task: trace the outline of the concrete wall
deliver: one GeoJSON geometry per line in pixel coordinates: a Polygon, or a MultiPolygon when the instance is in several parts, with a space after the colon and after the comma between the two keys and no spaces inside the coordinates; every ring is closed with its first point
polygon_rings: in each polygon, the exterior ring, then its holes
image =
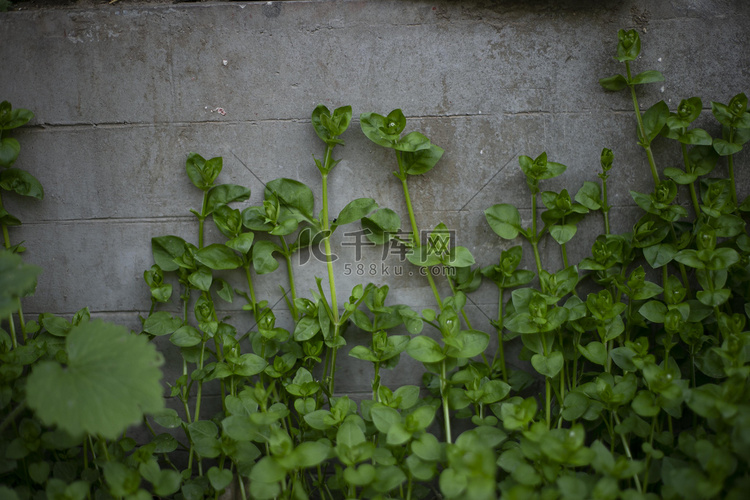
{"type": "MultiPolygon", "coordinates": [[[[609,187],[614,229],[627,231],[639,215],[627,190],[650,191],[651,181],[645,156],[636,144],[632,106],[628,94],[602,92],[597,80],[623,70],[613,59],[618,28],[638,28],[644,48],[634,70],[656,69],[664,73],[667,82],[643,87],[640,96],[645,107],[663,98],[673,110],[683,97],[703,97],[705,125],[715,134],[709,101],[727,102],[735,93],[750,91],[750,4],[742,0],[639,1],[369,1],[351,0],[143,5],[121,4],[85,9],[0,13],[0,98],[37,113],[30,126],[13,132],[23,146],[18,166],[34,173],[47,190],[42,203],[4,196],[6,207],[25,222],[11,232],[13,241],[27,241],[27,259],[44,267],[36,296],[25,302],[29,314],[50,311],[68,315],[86,305],[97,315],[133,326],[149,306],[149,294],[141,273],[151,265],[150,238],[173,233],[195,242],[198,229],[188,209],[199,208],[200,195],[183,172],[188,152],[225,158],[220,181],[247,185],[254,194],[239,208],[262,201],[262,183],[284,175],[310,184],[320,204],[320,177],[310,155],[322,155],[323,147],[310,125],[310,113],[319,102],[333,108],[350,103],[356,114],[402,108],[408,119],[407,131],[420,130],[447,151],[435,170],[411,183],[417,221],[424,230],[442,221],[457,231],[458,244],[469,247],[481,265],[492,264],[509,244],[494,235],[484,221],[483,209],[500,202],[517,204],[528,221],[531,201],[516,158],[548,151],[550,159],[569,165],[567,174],[542,186],[575,192],[585,180],[597,180],[600,149],[610,147],[617,156],[609,187]]],[[[392,153],[367,141],[355,119],[337,156],[343,159],[331,175],[331,214],[335,214],[352,198],[369,197],[407,217],[392,153]]],[[[408,273],[416,269],[392,256],[381,262],[382,249],[365,249],[366,276],[346,276],[346,264],[357,266],[351,249],[341,248],[341,233],[334,244],[339,295],[345,297],[356,282],[389,283],[392,303],[407,303],[418,309],[435,306],[426,279],[408,273]],[[393,277],[396,266],[403,266],[405,276],[393,277]],[[368,273],[372,262],[379,267],[375,276],[368,273]]],[[[496,315],[497,300],[494,286],[486,285],[472,296],[468,311],[480,328],[490,329],[487,319],[496,315]]],[[[369,367],[347,359],[341,369],[337,389],[353,393],[369,391],[369,367]]],[[[602,222],[598,215],[590,218],[569,248],[571,263],[585,257],[602,222]]],[[[276,303],[286,279],[282,269],[259,279],[258,295],[276,303]]],[[[316,276],[325,276],[325,264],[313,261],[296,270],[302,294],[308,297],[316,276]]],[[[385,383],[417,382],[422,367],[405,358],[400,371],[388,375],[385,383]]],[[[656,147],[661,169],[681,160],[675,144],[660,142],[656,147]]],[[[543,258],[554,270],[559,261],[557,245],[543,246],[543,258]]],[[[237,300],[224,308],[241,324],[249,321],[237,300]]],[[[744,198],[750,186],[740,167],[740,193],[744,198]]],[[[366,338],[350,330],[350,345],[366,338]]],[[[275,307],[280,318],[286,318],[283,300],[275,307]]]]}

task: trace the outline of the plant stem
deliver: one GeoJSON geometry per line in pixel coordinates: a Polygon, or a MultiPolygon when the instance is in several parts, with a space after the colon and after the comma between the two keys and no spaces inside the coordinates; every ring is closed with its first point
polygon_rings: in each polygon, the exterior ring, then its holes
{"type": "MultiPolygon", "coordinates": [[[[690,195],[696,220],[700,215],[700,208],[695,189],[694,182],[690,182],[688,185],[690,195]]],[[[687,145],[681,143],[681,150],[683,158],[685,169],[688,174],[692,174],[692,167],[690,163],[688,158],[687,145]]]]}
{"type": "MultiPolygon", "coordinates": [[[[324,234],[324,241],[326,261],[329,281],[329,287],[331,299],[331,320],[334,329],[333,336],[334,343],[338,340],[340,328],[339,317],[331,248],[330,241],[330,228],[328,198],[328,186],[327,181],[328,173],[331,168],[333,146],[327,144],[324,162],[324,168],[321,172],[322,180],[322,201],[323,205],[321,219],[322,227],[324,234]]],[[[331,351],[331,369],[330,374],[326,374],[329,378],[329,396],[332,396],[334,392],[335,382],[336,360],[338,347],[333,347],[331,351]]]]}
{"type": "MultiPolygon", "coordinates": [[[[399,168],[399,173],[397,176],[401,181],[411,227],[412,231],[412,238],[413,248],[418,249],[420,246],[419,232],[413,209],[413,207],[409,193],[407,181],[408,176],[403,167],[400,153],[396,151],[397,160],[399,168]]],[[[426,276],[438,306],[442,311],[442,301],[429,268],[427,268],[426,276]]]]}
{"type": "Polygon", "coordinates": [[[25,409],[26,405],[25,400],[24,400],[9,413],[4,420],[0,424],[0,435],[4,431],[7,426],[11,424],[20,413],[25,409]]]}
{"type": "Polygon", "coordinates": [[[291,298],[291,311],[295,324],[299,319],[299,314],[296,305],[295,300],[297,296],[296,291],[293,269],[289,247],[286,242],[284,237],[280,236],[287,266],[287,271],[290,288],[291,298]]]}
{"type": "Polygon", "coordinates": [[[380,379],[379,370],[380,372],[380,363],[375,361],[374,366],[374,374],[372,388],[373,386],[373,400],[379,403],[380,401],[379,395],[380,379]]]}
{"type": "MultiPolygon", "coordinates": [[[[737,205],[737,199],[735,178],[734,169],[733,155],[730,154],[728,157],[727,162],[729,177],[730,176],[732,201],[735,206],[737,205]]],[[[734,138],[734,133],[735,129],[731,126],[730,129],[729,142],[732,143],[734,138]]]]}
{"type": "MultiPolygon", "coordinates": [[[[659,176],[655,164],[652,151],[650,146],[650,142],[646,136],[645,129],[638,102],[635,90],[635,86],[631,84],[627,84],[630,90],[641,138],[644,142],[640,145],[645,149],[649,163],[655,186],[660,182],[659,176]]],[[[631,82],[631,71],[629,61],[625,61],[628,82],[631,82]]]]}
{"type": "MultiPolygon", "coordinates": [[[[631,451],[623,433],[619,433],[623,445],[627,456],[629,460],[633,461],[633,457],[631,451]]],[[[637,473],[634,477],[636,488],[639,494],[643,493],[637,473]]],[[[617,415],[616,411],[611,411],[612,414],[617,425],[622,425],[617,415]]]]}
{"type": "MultiPolygon", "coordinates": [[[[547,428],[549,431],[551,424],[551,393],[550,378],[545,375],[545,412],[547,428]]],[[[547,343],[545,337],[543,333],[540,334],[542,343],[543,351],[544,356],[547,357],[549,355],[547,343]]]]}
{"type": "Polygon", "coordinates": [[[452,441],[449,408],[447,397],[447,375],[445,358],[441,362],[441,377],[440,384],[443,412],[445,433],[446,437],[446,443],[451,444],[452,441]]]}
{"type": "Polygon", "coordinates": [[[601,208],[604,218],[605,234],[610,235],[610,224],[608,215],[610,210],[610,206],[608,204],[608,200],[607,181],[608,175],[602,174],[603,176],[601,177],[602,181],[602,206],[601,208]]]}
{"type": "Polygon", "coordinates": [[[249,296],[251,300],[251,305],[255,321],[259,321],[257,308],[257,304],[252,277],[250,269],[250,263],[248,262],[244,267],[249,292],[249,296]]]}
{"type": "MultiPolygon", "coordinates": [[[[534,255],[537,272],[541,285],[541,280],[542,266],[538,248],[538,241],[539,237],[537,233],[537,209],[536,202],[537,196],[535,192],[532,192],[532,232],[530,240],[532,247],[534,255]]],[[[542,290],[545,292],[547,290],[542,290]]]]}
{"type": "MultiPolygon", "coordinates": [[[[503,335],[503,319],[504,297],[504,288],[498,284],[498,318],[496,326],[498,339],[498,347],[495,355],[500,357],[501,371],[502,378],[504,382],[508,382],[508,378],[505,359],[503,335]]],[[[494,364],[494,357],[493,359],[493,366],[494,364]]]]}

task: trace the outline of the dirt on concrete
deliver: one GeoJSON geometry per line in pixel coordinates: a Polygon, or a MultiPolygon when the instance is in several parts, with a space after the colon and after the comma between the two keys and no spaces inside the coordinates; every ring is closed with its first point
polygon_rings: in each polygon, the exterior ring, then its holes
{"type": "MultiPolygon", "coordinates": [[[[100,6],[130,4],[168,4],[187,3],[210,2],[216,3],[221,0],[9,0],[10,4],[7,10],[11,11],[49,9],[71,9],[88,8],[100,6]]],[[[254,0],[243,0],[246,4],[254,0]]],[[[0,0],[0,8],[4,1],[0,0]]],[[[233,1],[231,0],[223,0],[224,1],[233,1]]]]}

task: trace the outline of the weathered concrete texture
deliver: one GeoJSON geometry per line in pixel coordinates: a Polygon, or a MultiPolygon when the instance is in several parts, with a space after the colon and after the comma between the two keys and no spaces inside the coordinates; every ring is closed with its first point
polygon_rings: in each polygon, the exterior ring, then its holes
{"type": "MultiPolygon", "coordinates": [[[[26,302],[26,311],[70,314],[87,304],[95,314],[135,327],[151,303],[141,273],[151,265],[150,238],[171,233],[196,242],[197,226],[188,209],[199,208],[201,197],[183,173],[187,152],[225,158],[220,181],[250,186],[252,197],[238,209],[261,202],[264,183],[281,176],[299,179],[312,187],[320,210],[320,177],[311,157],[324,151],[310,124],[310,113],[317,104],[354,106],[355,120],[335,155],[343,160],[330,176],[332,216],[354,197],[369,197],[397,211],[408,228],[401,186],[391,173],[396,167],[393,153],[369,142],[359,131],[358,113],[402,108],[408,119],[407,131],[421,130],[447,152],[434,171],[410,181],[416,216],[422,230],[443,222],[456,231],[457,243],[469,247],[481,265],[495,264],[501,250],[513,244],[499,239],[484,222],[483,210],[497,202],[516,204],[526,224],[531,220],[530,199],[517,157],[547,151],[551,160],[569,165],[565,176],[543,183],[543,189],[577,191],[585,180],[597,181],[601,148],[613,148],[617,159],[609,182],[613,229],[626,232],[639,215],[628,190],[649,191],[652,183],[645,156],[636,143],[632,104],[628,94],[602,92],[597,80],[624,70],[613,59],[618,28],[638,28],[644,47],[633,71],[662,70],[667,81],[638,89],[643,109],[663,98],[674,110],[681,99],[697,95],[703,98],[702,126],[717,135],[709,104],[750,90],[750,5],[743,0],[643,1],[355,1],[351,0],[187,4],[0,13],[0,58],[5,69],[0,84],[0,98],[37,113],[30,126],[13,132],[23,146],[17,166],[31,171],[44,184],[47,196],[41,203],[5,196],[4,205],[26,223],[10,232],[14,242],[26,240],[29,260],[44,267],[37,295],[26,302]]],[[[435,305],[427,283],[409,263],[367,246],[358,261],[342,227],[333,238],[338,295],[345,297],[356,283],[370,281],[391,286],[391,303],[406,303],[418,310],[435,305]]],[[[338,391],[354,394],[368,393],[371,366],[341,358],[338,391]]],[[[489,320],[497,314],[497,290],[487,284],[472,296],[467,311],[479,327],[491,331],[489,320]]],[[[280,323],[290,323],[278,284],[287,282],[283,267],[277,273],[256,278],[257,294],[275,304],[280,323]]],[[[568,252],[572,263],[586,257],[602,222],[598,214],[585,221],[568,252]]],[[[308,297],[317,277],[326,275],[324,263],[311,259],[296,269],[300,294],[308,297]]],[[[386,384],[419,383],[421,366],[405,358],[397,371],[383,374],[386,384]]],[[[653,145],[660,168],[680,164],[679,148],[659,140],[653,145]]],[[[240,300],[220,306],[242,332],[254,326],[240,300]]],[[[542,258],[554,269],[560,262],[559,248],[551,243],[541,245],[542,258]]],[[[178,376],[177,354],[166,349],[168,379],[178,376]]],[[[750,192],[750,181],[738,170],[741,197],[750,192]]],[[[368,339],[353,328],[348,332],[350,346],[368,339]]],[[[208,222],[208,242],[218,236],[208,222]]],[[[437,280],[443,294],[449,293],[445,280],[437,280]]],[[[233,286],[243,287],[242,279],[231,277],[233,286]]]]}

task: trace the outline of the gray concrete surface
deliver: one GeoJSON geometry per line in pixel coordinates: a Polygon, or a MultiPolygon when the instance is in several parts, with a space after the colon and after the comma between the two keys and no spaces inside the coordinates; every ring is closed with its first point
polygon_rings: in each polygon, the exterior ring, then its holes
{"type": "MultiPolygon", "coordinates": [[[[417,218],[423,230],[442,221],[457,231],[458,243],[469,247],[481,265],[493,264],[508,243],[495,236],[484,221],[483,210],[498,202],[517,204],[528,221],[531,202],[516,158],[548,151],[550,159],[569,165],[566,175],[542,185],[547,189],[576,191],[585,180],[597,180],[600,149],[610,146],[617,156],[610,183],[613,228],[629,230],[638,215],[627,190],[650,191],[647,160],[637,146],[630,96],[602,92],[597,80],[623,70],[613,59],[618,28],[638,28],[644,45],[634,70],[662,70],[667,81],[640,89],[644,108],[663,98],[674,110],[681,99],[697,95],[703,99],[705,124],[715,134],[709,104],[750,90],[750,4],[742,0],[638,1],[371,1],[351,0],[143,5],[126,4],[95,8],[0,13],[0,98],[37,113],[31,125],[13,132],[23,146],[17,165],[34,173],[47,189],[44,202],[5,197],[4,204],[25,223],[11,232],[14,241],[26,240],[28,260],[44,267],[36,296],[26,301],[26,313],[52,312],[70,314],[87,304],[93,313],[134,327],[149,307],[149,294],[141,273],[151,265],[150,238],[171,233],[196,241],[196,226],[188,210],[199,206],[201,196],[183,173],[188,152],[225,158],[220,181],[247,185],[254,194],[239,208],[261,202],[264,182],[283,176],[298,179],[312,186],[320,206],[320,178],[310,156],[324,151],[310,124],[310,113],[319,102],[331,108],[351,104],[356,114],[402,108],[408,119],[407,131],[420,130],[446,150],[445,156],[431,173],[410,182],[417,218]]],[[[331,175],[331,214],[335,214],[351,199],[367,196],[407,217],[392,153],[368,142],[355,119],[336,155],[343,160],[331,175]]],[[[426,281],[408,273],[416,270],[390,257],[384,262],[391,275],[346,276],[346,264],[357,265],[338,234],[334,242],[338,294],[345,297],[356,282],[389,283],[392,303],[408,303],[417,309],[435,306],[426,281]],[[405,266],[405,276],[392,276],[397,265],[405,266]]],[[[342,357],[338,390],[353,394],[369,392],[370,366],[342,357]]],[[[473,295],[469,312],[482,329],[496,313],[496,289],[488,284],[473,295]]],[[[572,263],[586,256],[602,221],[596,215],[587,221],[569,249],[572,263]]],[[[398,372],[387,374],[386,384],[418,383],[421,366],[405,358],[398,372]]],[[[326,275],[324,263],[311,262],[297,270],[300,293],[307,296],[316,276],[326,275]]],[[[260,278],[258,296],[278,301],[278,284],[287,282],[282,270],[260,278]]],[[[680,162],[679,149],[663,141],[654,144],[661,168],[680,162]]],[[[225,307],[241,328],[252,326],[237,301],[225,307]]],[[[559,262],[557,246],[543,246],[543,257],[553,269],[559,262]]],[[[366,249],[363,263],[381,265],[381,249],[366,249]]],[[[739,168],[741,196],[750,193],[750,182],[739,168]]],[[[352,331],[351,344],[367,338],[352,331]]]]}

